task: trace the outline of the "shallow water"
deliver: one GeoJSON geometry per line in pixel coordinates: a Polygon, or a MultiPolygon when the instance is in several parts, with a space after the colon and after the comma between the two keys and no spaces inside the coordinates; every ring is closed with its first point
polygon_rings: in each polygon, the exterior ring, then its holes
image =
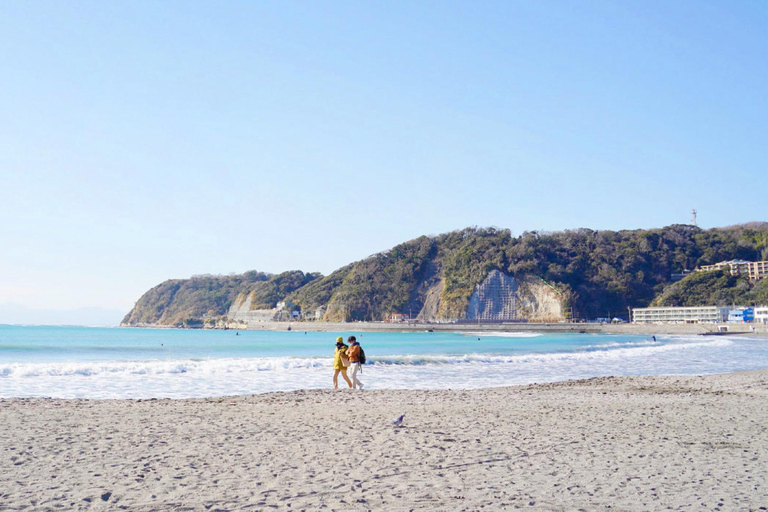
{"type": "Polygon", "coordinates": [[[319,333],[299,331],[212,331],[157,329],[1,326],[0,331],[0,397],[121,398],[176,398],[205,397],[331,387],[332,355],[336,336],[355,334],[365,349],[369,361],[360,377],[368,389],[467,389],[614,375],[708,374],[767,368],[768,339],[737,336],[656,336],[656,342],[648,335],[497,333],[361,333],[357,332],[319,333]]]}

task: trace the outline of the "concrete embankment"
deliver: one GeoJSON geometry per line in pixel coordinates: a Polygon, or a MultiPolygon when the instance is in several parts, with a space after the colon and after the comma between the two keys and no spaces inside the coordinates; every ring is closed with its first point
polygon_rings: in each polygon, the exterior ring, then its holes
{"type": "Polygon", "coordinates": [[[320,332],[352,332],[356,331],[371,332],[422,332],[426,331],[443,332],[580,332],[589,332],[594,333],[601,332],[599,324],[551,323],[482,324],[459,323],[400,323],[378,322],[352,322],[342,323],[320,322],[253,322],[248,325],[248,330],[290,330],[320,332]]]}
{"type": "MultiPolygon", "coordinates": [[[[345,323],[319,322],[250,322],[247,327],[240,323],[232,323],[228,328],[232,330],[298,331],[343,333],[366,332],[490,332],[582,333],[669,335],[692,335],[714,333],[748,334],[758,336],[768,336],[768,325],[758,324],[612,324],[586,323],[520,323],[498,324],[450,323],[400,323],[378,322],[349,322],[345,323]]],[[[175,328],[170,326],[142,324],[133,327],[156,328],[175,328]]]]}
{"type": "MultiPolygon", "coordinates": [[[[752,325],[748,324],[611,324],[585,323],[519,323],[497,324],[443,323],[409,323],[363,322],[333,323],[327,322],[260,322],[249,324],[248,330],[289,330],[319,332],[421,332],[430,330],[436,332],[531,332],[576,333],[635,334],[698,334],[712,333],[727,329],[729,333],[752,333],[752,325]]],[[[768,335],[768,326],[754,325],[757,334],[768,335]]]]}

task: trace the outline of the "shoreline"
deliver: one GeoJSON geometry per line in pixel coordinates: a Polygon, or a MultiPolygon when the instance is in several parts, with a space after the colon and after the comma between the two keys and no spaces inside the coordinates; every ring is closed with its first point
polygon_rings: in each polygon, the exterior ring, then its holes
{"type": "MultiPolygon", "coordinates": [[[[468,332],[551,333],[593,334],[674,335],[695,335],[716,333],[721,329],[726,328],[729,334],[743,334],[768,337],[768,324],[730,324],[726,323],[714,324],[634,324],[630,323],[616,324],[581,323],[514,323],[492,324],[446,323],[400,323],[378,322],[261,322],[249,324],[247,328],[230,327],[225,330],[261,331],[336,332],[457,332],[464,333],[468,332]]],[[[120,327],[137,328],[187,329],[163,325],[146,324],[133,326],[120,325],[120,327]]],[[[193,330],[224,330],[226,329],[189,329],[193,330]]]]}
{"type": "Polygon", "coordinates": [[[768,490],[764,468],[768,460],[768,369],[706,376],[609,377],[477,390],[376,390],[359,392],[314,390],[216,398],[173,400],[126,400],[0,399],[0,419],[5,427],[0,436],[0,498],[8,510],[66,508],[83,510],[125,507],[132,510],[273,508],[347,510],[408,510],[507,509],[558,510],[612,508],[622,510],[702,509],[707,510],[751,510],[768,503],[768,490]],[[405,412],[403,427],[394,427],[389,420],[405,412]]]}

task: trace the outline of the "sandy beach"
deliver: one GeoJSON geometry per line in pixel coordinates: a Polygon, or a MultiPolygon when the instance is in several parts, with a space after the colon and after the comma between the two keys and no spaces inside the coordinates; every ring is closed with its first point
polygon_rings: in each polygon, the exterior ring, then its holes
{"type": "Polygon", "coordinates": [[[0,509],[5,510],[480,510],[526,509],[531,510],[765,510],[768,505],[768,370],[702,377],[611,377],[561,383],[465,391],[304,391],[211,399],[175,400],[116,400],[0,399],[0,509]],[[406,413],[402,427],[392,426],[391,419],[406,413]]]}

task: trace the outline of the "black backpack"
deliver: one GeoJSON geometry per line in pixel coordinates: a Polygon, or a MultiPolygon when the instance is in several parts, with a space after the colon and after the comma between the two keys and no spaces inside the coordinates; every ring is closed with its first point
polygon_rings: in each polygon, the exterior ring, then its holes
{"type": "Polygon", "coordinates": [[[358,361],[362,366],[362,364],[366,364],[366,355],[361,345],[358,357],[358,361]]]}

